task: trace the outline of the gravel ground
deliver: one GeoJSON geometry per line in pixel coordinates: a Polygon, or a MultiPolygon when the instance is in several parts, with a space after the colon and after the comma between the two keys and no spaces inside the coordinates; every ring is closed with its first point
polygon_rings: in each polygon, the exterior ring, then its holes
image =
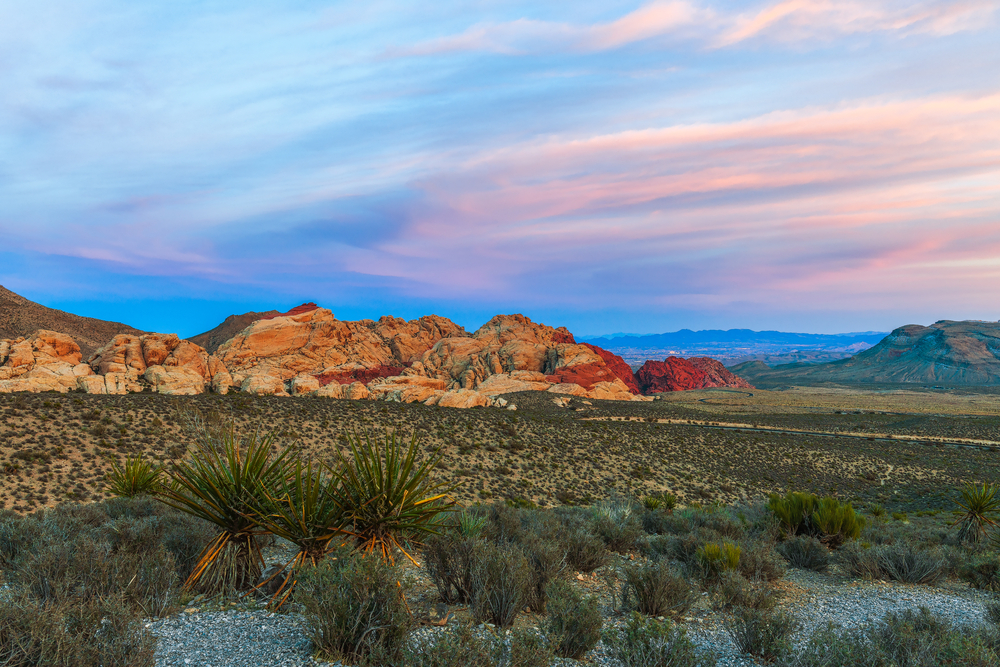
{"type": "MultiPolygon", "coordinates": [[[[158,636],[157,667],[230,667],[259,666],[264,667],[335,666],[340,664],[320,662],[311,657],[310,643],[301,626],[300,618],[293,614],[272,614],[264,610],[186,612],[150,623],[148,627],[158,636]]],[[[885,614],[924,606],[955,623],[978,624],[983,622],[983,604],[996,596],[954,582],[935,587],[880,582],[867,582],[831,574],[820,574],[792,569],[775,587],[784,594],[778,606],[791,611],[803,625],[799,637],[828,622],[847,628],[879,620],[885,614]]],[[[719,667],[760,667],[760,663],[740,654],[722,627],[722,615],[703,607],[684,620],[690,637],[700,648],[715,651],[719,667]]],[[[604,667],[615,665],[600,643],[587,657],[587,663],[604,667]]],[[[558,660],[559,665],[581,664],[566,660],[558,660]]],[[[422,629],[423,636],[439,631],[422,629]]]]}

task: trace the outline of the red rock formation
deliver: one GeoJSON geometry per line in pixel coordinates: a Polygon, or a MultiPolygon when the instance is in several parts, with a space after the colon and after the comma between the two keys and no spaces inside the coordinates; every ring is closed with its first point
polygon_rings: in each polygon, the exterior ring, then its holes
{"type": "Polygon", "coordinates": [[[636,377],[640,386],[645,394],[686,390],[702,388],[707,375],[685,359],[672,356],[663,361],[647,360],[636,373],[636,377]]]}
{"type": "Polygon", "coordinates": [[[361,382],[367,384],[375,379],[399,376],[403,372],[404,368],[395,366],[383,365],[371,368],[360,368],[346,371],[336,372],[327,372],[319,374],[315,376],[319,381],[321,386],[325,386],[334,382],[344,385],[349,385],[355,382],[361,382]]]}
{"type": "Polygon", "coordinates": [[[304,313],[310,312],[319,308],[319,306],[312,302],[308,302],[295,307],[284,313],[273,313],[269,312],[261,316],[259,319],[266,320],[273,319],[277,317],[298,315],[304,313]]]}
{"type": "Polygon", "coordinates": [[[708,357],[694,357],[687,359],[691,364],[706,375],[706,378],[704,387],[724,387],[754,389],[752,385],[743,378],[736,375],[724,367],[722,363],[715,359],[708,357]]]}
{"type": "Polygon", "coordinates": [[[670,357],[663,362],[648,360],[635,374],[640,386],[645,394],[717,387],[754,388],[742,378],[731,373],[719,361],[706,357],[699,357],[688,359],[670,357]]]}
{"type": "Polygon", "coordinates": [[[547,381],[555,384],[566,383],[576,384],[586,389],[591,389],[597,382],[612,382],[618,377],[605,363],[589,363],[557,368],[553,373],[546,376],[547,381]]]}
{"type": "Polygon", "coordinates": [[[636,380],[635,375],[631,368],[621,357],[601,348],[588,343],[581,344],[598,354],[612,372],[621,380],[625,383],[634,394],[641,394],[639,386],[636,380]]]}

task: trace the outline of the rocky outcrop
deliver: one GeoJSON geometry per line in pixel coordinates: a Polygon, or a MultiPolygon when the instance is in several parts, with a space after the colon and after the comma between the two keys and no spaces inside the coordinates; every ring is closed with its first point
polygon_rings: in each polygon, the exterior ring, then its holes
{"type": "Polygon", "coordinates": [[[591,350],[601,358],[607,366],[629,389],[632,393],[639,394],[641,391],[632,369],[629,365],[622,357],[604,349],[588,343],[581,343],[586,347],[591,350]]]}
{"type": "Polygon", "coordinates": [[[686,359],[675,357],[669,357],[663,361],[647,361],[635,374],[641,388],[646,394],[716,387],[754,388],[748,382],[730,372],[716,360],[705,357],[686,359]]]}
{"type": "Polygon", "coordinates": [[[88,381],[78,385],[80,389],[89,393],[117,394],[140,391],[146,386],[154,392],[175,395],[190,395],[203,393],[207,387],[212,387],[224,394],[232,382],[225,367],[218,359],[196,344],[179,338],[176,334],[153,334],[140,335],[119,334],[87,360],[92,370],[106,379],[103,391],[95,381],[88,381]]]}
{"type": "Polygon", "coordinates": [[[80,347],[69,335],[47,330],[39,330],[27,338],[0,340],[0,393],[23,391],[33,392],[50,391],[65,392],[76,388],[78,379],[93,374],[89,366],[82,364],[80,347]]]}

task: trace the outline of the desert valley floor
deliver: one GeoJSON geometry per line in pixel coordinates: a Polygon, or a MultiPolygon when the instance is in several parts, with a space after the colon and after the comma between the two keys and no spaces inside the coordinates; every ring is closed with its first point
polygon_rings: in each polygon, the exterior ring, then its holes
{"type": "Polygon", "coordinates": [[[281,446],[301,447],[328,461],[346,448],[347,433],[397,428],[408,437],[415,432],[426,454],[440,448],[443,458],[435,474],[459,485],[454,496],[463,503],[501,499],[547,506],[588,503],[613,493],[670,491],[683,503],[737,500],[790,489],[829,493],[860,503],[875,502],[903,511],[950,507],[954,489],[968,481],[1000,481],[1000,390],[924,388],[910,386],[851,388],[838,386],[744,391],[718,389],[665,393],[652,402],[619,402],[570,397],[555,400],[548,392],[524,392],[507,396],[517,411],[488,408],[463,410],[411,404],[317,398],[257,397],[248,395],[173,397],[147,393],[113,396],[44,393],[0,395],[0,507],[25,512],[65,500],[90,500],[105,497],[104,476],[114,458],[142,452],[163,463],[185,455],[190,429],[198,420],[235,421],[239,428],[277,432],[281,446]]]}

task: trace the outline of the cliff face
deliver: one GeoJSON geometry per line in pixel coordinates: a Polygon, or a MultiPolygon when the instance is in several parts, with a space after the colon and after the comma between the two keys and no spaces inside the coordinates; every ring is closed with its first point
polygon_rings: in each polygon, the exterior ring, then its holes
{"type": "Polygon", "coordinates": [[[635,373],[639,384],[645,394],[719,387],[727,387],[752,389],[755,388],[745,380],[729,371],[717,360],[706,357],[699,357],[688,359],[670,357],[663,361],[648,361],[635,373]]]}
{"type": "Polygon", "coordinates": [[[897,328],[876,345],[847,359],[823,364],[793,364],[764,368],[757,366],[736,367],[757,382],[786,384],[827,382],[844,383],[909,383],[963,385],[1000,385],[1000,323],[977,321],[940,321],[930,326],[908,325],[897,328]]]}
{"type": "Polygon", "coordinates": [[[319,307],[314,303],[305,303],[284,313],[274,310],[262,312],[250,312],[238,315],[231,315],[215,328],[187,339],[192,342],[206,349],[210,354],[214,354],[223,343],[227,341],[257,320],[266,320],[281,316],[297,315],[314,310],[319,307]]]}

